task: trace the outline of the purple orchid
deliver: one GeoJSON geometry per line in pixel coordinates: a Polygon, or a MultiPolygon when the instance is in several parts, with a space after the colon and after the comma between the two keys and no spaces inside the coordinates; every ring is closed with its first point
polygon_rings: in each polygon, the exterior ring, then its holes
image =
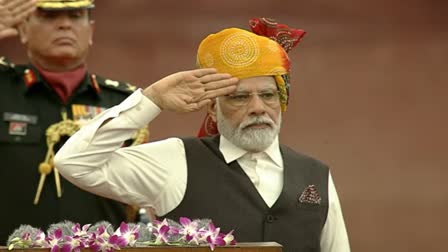
{"type": "Polygon", "coordinates": [[[124,242],[121,240],[119,241],[117,236],[116,235],[112,235],[112,236],[108,233],[106,227],[103,225],[99,225],[97,229],[92,233],[91,234],[89,238],[88,245],[92,251],[96,252],[100,251],[107,252],[111,252],[115,250],[116,249],[120,249],[119,243],[120,244],[124,242]]]}
{"type": "Polygon", "coordinates": [[[102,251],[103,252],[112,252],[115,250],[119,250],[120,248],[116,243],[116,239],[114,236],[110,236],[108,240],[102,239],[104,238],[100,236],[96,236],[96,234],[93,234],[92,237],[93,241],[92,239],[89,244],[90,249],[94,252],[102,251]]]}
{"type": "Polygon", "coordinates": [[[139,226],[137,225],[133,225],[131,226],[123,222],[122,222],[119,227],[114,234],[115,235],[117,236],[119,241],[120,247],[125,246],[133,246],[139,237],[139,226]]]}
{"type": "Polygon", "coordinates": [[[100,238],[105,241],[109,239],[110,236],[108,232],[107,231],[106,227],[104,225],[100,225],[95,231],[91,233],[90,238],[92,240],[96,240],[94,239],[100,238]]]}
{"type": "Polygon", "coordinates": [[[168,224],[166,219],[165,218],[162,222],[155,220],[152,227],[153,229],[153,233],[156,237],[154,244],[159,245],[163,244],[167,244],[169,243],[169,239],[168,234],[169,236],[170,227],[168,224]]]}
{"type": "Polygon", "coordinates": [[[91,225],[89,224],[84,225],[81,229],[79,222],[78,224],[77,222],[72,228],[74,235],[75,236],[83,237],[88,236],[88,229],[89,229],[91,225]]]}
{"type": "Polygon", "coordinates": [[[108,242],[109,245],[113,248],[118,248],[118,249],[122,247],[126,247],[128,244],[126,240],[124,238],[114,234],[115,235],[110,236],[108,242]]]}
{"type": "Polygon", "coordinates": [[[233,230],[231,231],[224,236],[223,239],[225,241],[225,245],[236,245],[237,242],[236,241],[234,237],[233,232],[235,230],[233,230]]]}
{"type": "Polygon", "coordinates": [[[183,238],[189,243],[193,243],[197,245],[199,245],[199,243],[201,238],[201,234],[198,229],[198,222],[196,221],[191,221],[189,218],[183,217],[180,218],[180,223],[183,227],[179,230],[179,234],[183,235],[183,238]]]}
{"type": "Polygon", "coordinates": [[[61,252],[72,252],[70,251],[79,252],[83,248],[85,248],[85,244],[87,240],[83,237],[79,236],[70,237],[72,236],[65,236],[64,238],[64,242],[61,247],[61,252]]]}
{"type": "Polygon", "coordinates": [[[213,223],[211,223],[208,225],[208,229],[203,231],[203,236],[209,245],[212,251],[213,251],[216,246],[222,246],[226,245],[226,243],[223,238],[225,236],[224,235],[220,233],[220,228],[216,228],[213,223]]]}
{"type": "Polygon", "coordinates": [[[62,229],[57,228],[54,232],[48,234],[46,240],[48,243],[51,250],[51,252],[58,252],[60,248],[60,246],[62,242],[63,234],[62,229]]]}
{"type": "Polygon", "coordinates": [[[44,232],[40,230],[39,229],[35,236],[33,242],[33,247],[38,247],[49,248],[50,246],[50,245],[47,240],[44,232]]]}

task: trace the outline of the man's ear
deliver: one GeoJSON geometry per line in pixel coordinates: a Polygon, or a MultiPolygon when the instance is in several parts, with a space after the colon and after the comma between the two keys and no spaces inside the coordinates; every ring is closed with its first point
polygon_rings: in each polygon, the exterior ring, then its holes
{"type": "Polygon", "coordinates": [[[27,44],[28,40],[27,30],[28,32],[27,24],[25,22],[27,21],[20,23],[17,28],[17,29],[19,33],[20,40],[22,44],[27,44]]]}
{"type": "Polygon", "coordinates": [[[216,116],[218,98],[214,98],[216,99],[213,99],[211,103],[208,104],[207,111],[210,116],[215,123],[217,121],[216,116]]]}
{"type": "Polygon", "coordinates": [[[92,46],[93,44],[93,37],[95,29],[95,22],[94,20],[90,20],[89,23],[90,28],[90,32],[89,45],[92,46]]]}

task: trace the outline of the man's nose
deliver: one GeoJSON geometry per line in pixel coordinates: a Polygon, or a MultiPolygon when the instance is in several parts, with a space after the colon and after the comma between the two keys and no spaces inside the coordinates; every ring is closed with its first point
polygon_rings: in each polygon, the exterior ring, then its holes
{"type": "Polygon", "coordinates": [[[71,18],[67,15],[59,15],[56,20],[58,27],[58,28],[63,29],[68,28],[72,26],[72,22],[71,18]]]}
{"type": "Polygon", "coordinates": [[[263,100],[262,100],[258,94],[253,94],[251,97],[251,99],[248,105],[249,112],[252,114],[261,114],[265,113],[266,109],[266,105],[263,100]]]}

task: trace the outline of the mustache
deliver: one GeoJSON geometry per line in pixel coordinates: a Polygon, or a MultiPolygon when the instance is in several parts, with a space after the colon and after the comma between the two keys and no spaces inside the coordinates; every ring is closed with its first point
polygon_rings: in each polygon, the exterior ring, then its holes
{"type": "Polygon", "coordinates": [[[266,116],[255,116],[257,117],[252,117],[245,121],[241,123],[239,128],[242,129],[244,129],[250,126],[258,124],[266,124],[270,126],[272,129],[274,126],[274,121],[268,117],[266,116]]]}

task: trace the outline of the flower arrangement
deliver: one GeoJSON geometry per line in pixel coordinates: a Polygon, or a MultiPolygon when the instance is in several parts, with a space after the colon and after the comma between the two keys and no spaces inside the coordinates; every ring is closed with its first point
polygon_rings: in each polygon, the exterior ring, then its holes
{"type": "Polygon", "coordinates": [[[7,243],[9,251],[16,248],[50,248],[52,252],[80,252],[81,249],[88,248],[94,252],[112,252],[124,247],[140,247],[160,245],[176,245],[178,246],[207,244],[213,251],[216,246],[236,245],[236,241],[232,235],[233,231],[226,234],[220,232],[220,228],[215,226],[210,220],[204,219],[191,220],[185,217],[181,217],[178,222],[168,219],[161,221],[156,220],[148,224],[140,223],[126,223],[122,222],[119,228],[114,231],[113,226],[107,222],[99,222],[94,225],[87,224],[81,227],[81,224],[66,221],[51,225],[45,234],[42,230],[26,225],[22,225],[11,234],[7,243]]]}

